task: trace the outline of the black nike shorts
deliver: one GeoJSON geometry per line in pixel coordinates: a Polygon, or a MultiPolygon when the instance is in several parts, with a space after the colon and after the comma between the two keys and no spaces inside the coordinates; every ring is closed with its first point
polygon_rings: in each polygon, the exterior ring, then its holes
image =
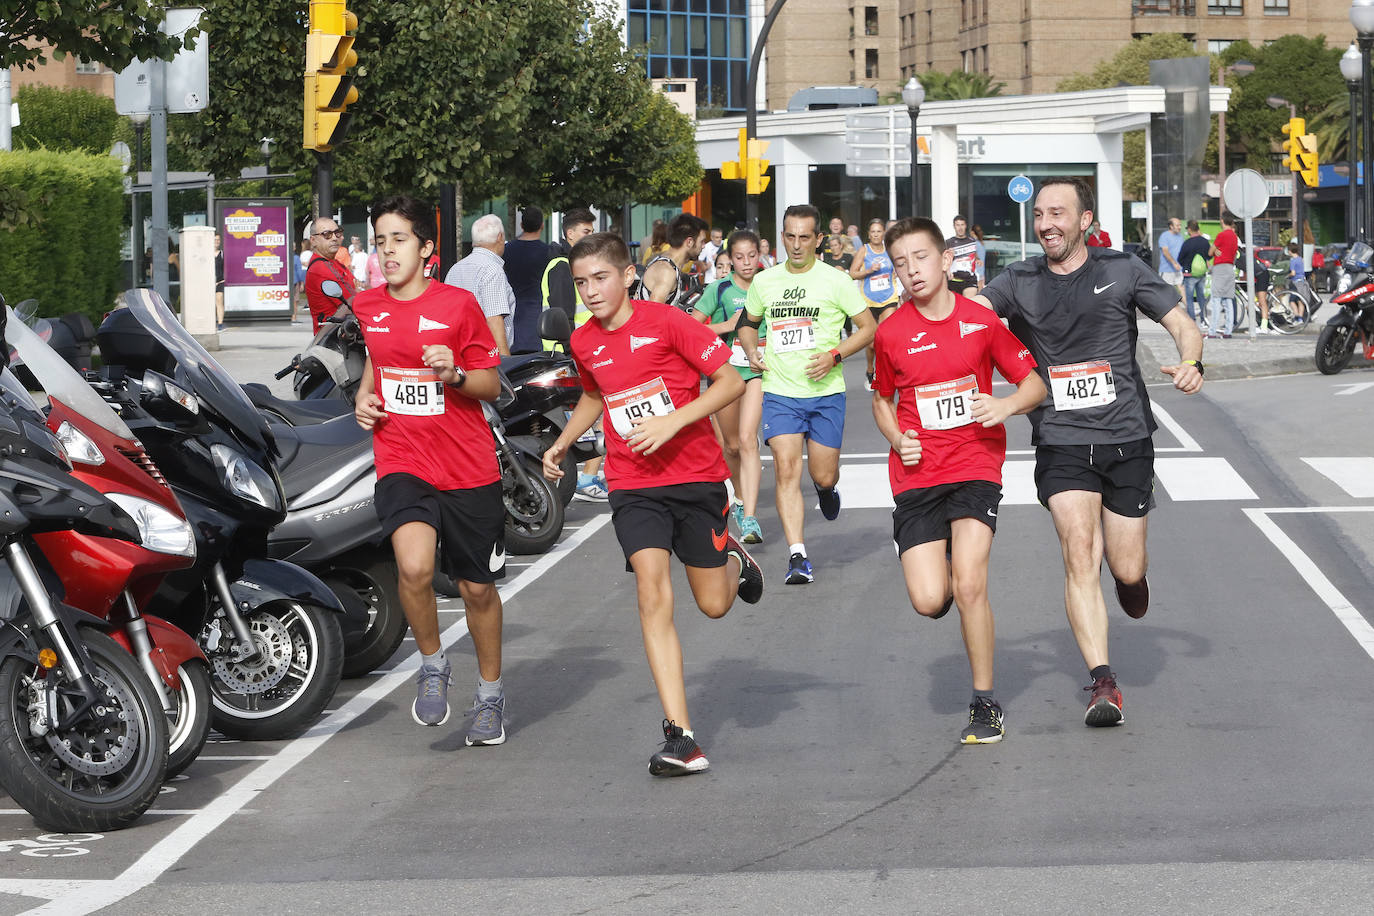
{"type": "Polygon", "coordinates": [[[993,482],[977,480],[944,484],[904,491],[896,496],[893,517],[893,536],[899,556],[909,549],[920,544],[949,539],[951,535],[951,521],[961,518],[973,518],[986,524],[995,532],[998,508],[1002,497],[1001,487],[993,482]]]}
{"type": "Polygon", "coordinates": [[[487,584],[505,578],[504,526],[506,513],[500,481],[472,489],[441,490],[411,474],[394,473],[381,477],[375,491],[375,506],[386,539],[403,524],[416,521],[424,523],[435,529],[438,539],[440,569],[452,579],[487,584]]]}
{"type": "Polygon", "coordinates": [[[726,563],[725,545],[729,507],[727,491],[723,482],[699,482],[660,487],[611,490],[609,497],[613,524],[626,559],[626,570],[633,571],[628,559],[635,553],[645,548],[659,548],[671,551],[684,565],[701,568],[718,568],[726,563]]]}
{"type": "Polygon", "coordinates": [[[1048,499],[1057,493],[1074,490],[1101,493],[1103,507],[1123,517],[1143,517],[1154,507],[1153,484],[1154,447],[1150,437],[1123,443],[1088,445],[1041,445],[1036,448],[1035,482],[1039,501],[1048,508],[1048,499]]]}

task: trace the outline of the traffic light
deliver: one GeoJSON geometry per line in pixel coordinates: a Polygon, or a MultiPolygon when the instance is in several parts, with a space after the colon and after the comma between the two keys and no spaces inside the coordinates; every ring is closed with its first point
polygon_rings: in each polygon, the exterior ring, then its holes
{"type": "Polygon", "coordinates": [[[756,139],[749,139],[747,143],[747,156],[745,164],[746,193],[750,195],[762,194],[770,182],[770,177],[764,174],[770,166],[770,161],[762,158],[769,145],[769,141],[764,141],[756,139]]]}
{"type": "Polygon", "coordinates": [[[739,160],[723,162],[720,170],[722,179],[733,180],[746,180],[746,165],[748,158],[747,128],[740,128],[738,133],[739,143],[739,160]]]}
{"type": "Polygon", "coordinates": [[[1303,118],[1292,117],[1280,130],[1289,137],[1281,143],[1285,154],[1281,164],[1295,173],[1302,170],[1300,151],[1301,153],[1301,138],[1305,133],[1305,122],[1303,118]]]}
{"type": "Polygon", "coordinates": [[[347,9],[347,0],[310,0],[304,83],[304,116],[303,147],[325,153],[340,143],[347,132],[352,116],[346,112],[347,106],[357,101],[359,94],[353,84],[354,78],[348,71],[357,64],[357,53],[351,49],[356,39],[348,33],[357,29],[358,21],[356,15],[347,9]]]}
{"type": "Polygon", "coordinates": [[[1320,179],[1317,146],[1317,139],[1314,134],[1301,134],[1299,138],[1299,146],[1298,157],[1300,161],[1300,174],[1306,186],[1314,188],[1319,186],[1320,179]]]}

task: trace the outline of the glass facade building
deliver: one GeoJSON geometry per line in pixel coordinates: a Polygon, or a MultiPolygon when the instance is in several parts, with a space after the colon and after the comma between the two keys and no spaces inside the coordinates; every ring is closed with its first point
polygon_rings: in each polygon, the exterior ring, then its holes
{"type": "Polygon", "coordinates": [[[718,109],[727,114],[744,113],[750,49],[749,0],[626,0],[627,46],[645,51],[649,78],[695,78],[698,107],[718,109]]]}

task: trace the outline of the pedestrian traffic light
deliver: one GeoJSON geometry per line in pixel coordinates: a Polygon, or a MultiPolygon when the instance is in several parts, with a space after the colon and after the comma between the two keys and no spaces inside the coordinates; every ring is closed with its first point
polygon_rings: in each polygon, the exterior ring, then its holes
{"type": "Polygon", "coordinates": [[[770,160],[762,158],[768,147],[770,142],[756,139],[749,139],[747,145],[747,157],[745,163],[746,193],[750,195],[762,194],[770,182],[770,177],[764,174],[770,166],[770,160]]]}
{"type": "Polygon", "coordinates": [[[348,71],[357,64],[357,53],[351,49],[356,39],[348,33],[358,28],[357,16],[347,9],[347,0],[310,0],[304,83],[304,116],[303,147],[325,153],[340,143],[347,132],[352,116],[346,112],[347,106],[357,101],[359,94],[353,84],[354,78],[348,71]]]}
{"type": "Polygon", "coordinates": [[[1302,134],[1299,138],[1299,148],[1298,155],[1300,162],[1300,174],[1306,186],[1314,188],[1319,186],[1320,178],[1317,145],[1317,137],[1313,134],[1302,134]]]}
{"type": "Polygon", "coordinates": [[[746,165],[748,157],[748,144],[746,128],[740,128],[738,133],[739,143],[739,160],[723,162],[720,169],[721,177],[728,180],[746,180],[746,165]]]}
{"type": "Polygon", "coordinates": [[[1280,130],[1289,137],[1281,143],[1285,154],[1281,164],[1295,173],[1301,171],[1301,158],[1299,154],[1301,149],[1301,143],[1300,139],[1305,132],[1305,122],[1303,118],[1292,117],[1280,130]]]}

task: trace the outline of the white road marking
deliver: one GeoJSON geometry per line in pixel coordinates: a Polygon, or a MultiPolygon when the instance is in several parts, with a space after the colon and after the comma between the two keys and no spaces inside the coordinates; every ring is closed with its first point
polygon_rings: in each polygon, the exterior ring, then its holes
{"type": "Polygon", "coordinates": [[[1321,457],[1313,458],[1303,457],[1303,461],[1334,482],[1352,497],[1359,498],[1374,497],[1374,457],[1321,457]]]}
{"type": "Polygon", "coordinates": [[[1316,564],[1279,526],[1270,516],[1278,514],[1362,512],[1374,512],[1374,506],[1347,507],[1276,508],[1272,509],[1248,508],[1243,510],[1288,561],[1351,634],[1367,655],[1374,659],[1374,627],[1335,586],[1316,564]]]}
{"type": "Polygon", "coordinates": [[[1336,396],[1350,396],[1367,389],[1374,388],[1374,382],[1363,382],[1361,383],[1340,384],[1333,386],[1339,389],[1345,389],[1336,391],[1336,396]]]}
{"type": "MultiPolygon", "coordinates": [[[[94,882],[0,880],[0,892],[46,897],[50,901],[27,912],[34,914],[85,914],[107,907],[153,883],[193,847],[326,742],[395,689],[409,682],[420,657],[414,652],[395,671],[380,678],[302,736],[283,744],[279,752],[258,766],[159,841],[114,879],[94,882]]],[[[576,534],[554,547],[525,572],[499,589],[503,600],[509,600],[556,565],[610,520],[607,514],[589,521],[576,534]]],[[[465,618],[450,625],[440,636],[444,644],[450,648],[468,633],[465,618]]]]}
{"type": "Polygon", "coordinates": [[[1257,495],[1225,458],[1217,457],[1180,457],[1176,458],[1155,458],[1155,474],[1173,501],[1202,501],[1258,499],[1257,495]]]}
{"type": "Polygon", "coordinates": [[[1164,408],[1152,401],[1151,406],[1152,411],[1158,423],[1172,433],[1181,445],[1180,451],[1201,452],[1202,448],[1164,408]]]}

